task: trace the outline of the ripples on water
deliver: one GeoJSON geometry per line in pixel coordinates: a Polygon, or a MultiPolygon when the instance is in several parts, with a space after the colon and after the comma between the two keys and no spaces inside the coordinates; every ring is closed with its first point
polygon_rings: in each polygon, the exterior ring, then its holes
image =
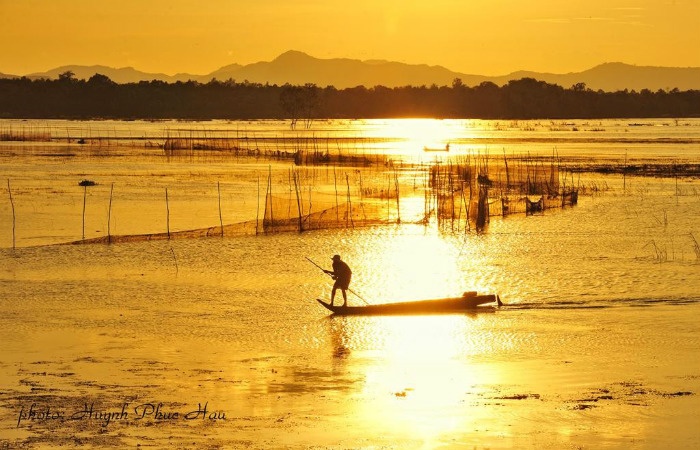
{"type": "MultiPolygon", "coordinates": [[[[239,322],[253,328],[288,318],[289,333],[294,332],[295,315],[311,310],[317,313],[311,299],[329,296],[329,280],[306,260],[307,255],[327,267],[330,255],[340,252],[355,270],[352,288],[363,298],[350,297],[353,302],[384,302],[452,296],[468,290],[497,293],[514,309],[546,308],[551,309],[600,308],[625,305],[682,304],[697,302],[700,283],[696,275],[698,258],[692,237],[700,235],[697,225],[698,200],[696,182],[655,179],[640,179],[616,177],[589,177],[579,182],[607,186],[602,194],[582,197],[577,207],[530,217],[494,217],[486,234],[438,232],[435,228],[410,225],[235,239],[209,239],[109,246],[55,247],[4,251],[5,276],[19,285],[14,296],[29,288],[33,298],[48,288],[46,298],[64,297],[64,302],[95,302],[95,295],[117,305],[119,294],[135,282],[148,286],[135,292],[140,305],[148,305],[154,298],[181,305],[181,311],[164,313],[160,320],[172,322],[168,329],[182,329],[180,321],[203,320],[199,315],[240,313],[239,322]],[[87,292],[80,291],[88,283],[92,284],[87,292]]],[[[594,153],[603,158],[622,151],[612,141],[624,140],[662,142],[690,160],[698,156],[688,151],[684,141],[699,138],[700,123],[689,121],[649,121],[631,126],[621,120],[595,124],[428,121],[349,122],[321,124],[331,136],[346,137],[346,133],[360,133],[400,147],[417,146],[422,130],[446,137],[457,152],[467,150],[472,139],[494,142],[502,138],[520,146],[538,136],[560,143],[563,156],[594,153]],[[584,135],[603,143],[602,148],[570,146],[570,137],[584,135]]],[[[202,190],[201,181],[217,180],[231,169],[217,163],[174,161],[148,169],[141,157],[131,160],[122,155],[113,167],[88,158],[80,169],[107,174],[112,169],[124,184],[140,187],[139,200],[146,224],[161,222],[163,213],[149,206],[160,203],[162,192],[145,192],[150,170],[163,172],[164,179],[186,188],[191,204],[212,212],[217,207],[196,201],[197,196],[215,199],[210,185],[202,190]]],[[[270,137],[285,133],[278,122],[247,123],[239,133],[270,137]]],[[[42,162],[32,169],[36,179],[61,167],[30,154],[29,158],[42,162]]],[[[652,144],[635,150],[632,157],[649,156],[667,158],[666,152],[656,153],[652,144]]],[[[155,134],[166,125],[171,133],[173,124],[144,124],[143,134],[155,134]]],[[[205,124],[214,133],[228,133],[232,124],[205,124]]],[[[226,202],[243,199],[251,193],[227,192],[226,202]]],[[[114,136],[128,136],[119,123],[112,124],[114,136]]],[[[228,330],[215,327],[208,332],[214,337],[224,336],[228,330]]],[[[5,163],[10,169],[15,159],[22,168],[25,160],[16,155],[5,163]]],[[[74,124],[53,123],[54,130],[70,129],[74,124]]],[[[130,201],[116,197],[114,207],[121,208],[130,201]]],[[[163,231],[160,225],[140,232],[163,231]]],[[[91,132],[99,135],[99,125],[93,123],[91,132]]],[[[196,209],[191,209],[190,217],[203,215],[196,209]]],[[[82,199],[75,197],[72,202],[75,207],[82,199]]],[[[248,196],[248,209],[255,198],[248,196]]]]}
{"type": "MultiPolygon", "coordinates": [[[[323,312],[313,299],[329,297],[331,280],[306,260],[306,256],[330,269],[330,255],[339,252],[354,270],[352,288],[362,299],[349,293],[350,303],[400,301],[451,296],[470,290],[500,294],[508,310],[601,308],[698,303],[698,262],[687,234],[697,229],[693,218],[699,202],[697,197],[677,199],[663,195],[641,201],[636,196],[584,198],[578,207],[534,217],[493,218],[487,234],[443,234],[430,227],[411,225],[253,237],[204,239],[134,243],[109,246],[54,246],[2,251],[5,305],[29,301],[47,304],[45,311],[54,311],[47,322],[59,325],[64,319],[76,328],[109,325],[96,311],[123,310],[141,322],[159,324],[156,332],[166,338],[184,335],[221,340],[234,339],[252,345],[270,344],[287,346],[324,345],[314,340],[327,335],[323,312]],[[668,210],[669,225],[657,225],[649,213],[660,208],[668,210]],[[657,246],[667,246],[668,259],[660,262],[649,244],[653,239],[657,246]]],[[[464,327],[492,320],[490,315],[479,315],[446,327],[451,336],[479,336],[464,327]]],[[[378,319],[350,319],[349,334],[358,340],[357,324],[378,319]]],[[[380,328],[376,336],[362,337],[384,343],[388,332],[380,328]]]]}
{"type": "MultiPolygon", "coordinates": [[[[610,189],[580,198],[577,207],[547,211],[541,216],[493,217],[486,233],[441,232],[434,226],[406,225],[271,235],[128,243],[115,245],[60,245],[0,250],[0,331],[8,363],[47,360],[61,366],[78,365],[87,372],[75,376],[108,384],[146,385],[175,396],[207,386],[221,398],[233,398],[243,414],[260,407],[257,402],[266,395],[324,392],[324,401],[347,392],[349,400],[341,405],[345,416],[375,422],[380,429],[423,430],[426,435],[454,432],[448,413],[479,415],[491,423],[504,411],[469,408],[470,402],[483,402],[483,393],[501,398],[487,387],[500,384],[538,386],[544,376],[558,395],[590,380],[625,381],[626,373],[642,366],[667,367],[660,377],[698,375],[687,365],[674,366],[674,354],[689,354],[700,345],[700,337],[683,311],[696,311],[700,298],[699,258],[691,237],[700,238],[698,180],[683,180],[680,192],[675,180],[587,176],[581,182],[607,185],[610,189]],[[488,313],[424,317],[330,317],[314,300],[330,296],[331,280],[305,258],[329,268],[332,254],[340,253],[354,271],[351,288],[370,303],[455,296],[467,290],[499,294],[507,306],[488,313]],[[521,371],[514,374],[486,362],[519,362],[521,371]],[[446,417],[430,416],[433,423],[415,421],[427,411],[444,411],[446,417]]],[[[539,422],[558,433],[559,412],[547,411],[539,422]]],[[[210,183],[229,169],[220,166],[202,176],[210,183]]],[[[184,180],[187,164],[173,164],[174,179],[184,180]]],[[[622,151],[608,143],[600,153],[622,151]]],[[[77,392],[84,392],[86,380],[78,380],[77,392]]],[[[362,305],[362,299],[350,294],[349,302],[362,305]]],[[[144,215],[163,216],[161,211],[144,211],[144,215]]],[[[139,165],[140,176],[151,170],[139,165]]]]}

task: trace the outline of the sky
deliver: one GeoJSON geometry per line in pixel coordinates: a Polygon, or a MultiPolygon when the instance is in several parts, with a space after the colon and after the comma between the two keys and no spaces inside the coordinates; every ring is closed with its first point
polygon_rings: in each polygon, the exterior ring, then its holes
{"type": "Polygon", "coordinates": [[[226,65],[269,61],[289,50],[298,50],[318,58],[378,59],[415,64],[440,65],[459,73],[495,76],[522,70],[555,73],[579,72],[606,62],[621,62],[642,66],[700,67],[700,0],[427,0],[205,0],[0,0],[0,73],[26,75],[66,65],[104,65],[117,68],[128,67],[151,73],[206,75],[226,65]]]}

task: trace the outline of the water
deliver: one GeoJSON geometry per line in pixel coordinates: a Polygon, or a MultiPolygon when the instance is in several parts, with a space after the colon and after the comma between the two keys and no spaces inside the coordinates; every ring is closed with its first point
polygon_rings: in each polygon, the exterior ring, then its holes
{"type": "MultiPolygon", "coordinates": [[[[160,219],[161,187],[182,186],[182,204],[202,213],[181,227],[217,225],[215,182],[225,177],[225,197],[238,206],[226,211],[254,219],[256,175],[269,169],[266,162],[228,163],[221,159],[164,161],[154,153],[118,146],[113,158],[71,145],[72,157],[46,156],[46,149],[26,143],[3,145],[2,176],[10,179],[17,203],[23,200],[21,245],[12,250],[7,225],[9,201],[3,200],[0,260],[0,398],[0,442],[7,447],[52,448],[66,446],[124,447],[128,445],[278,448],[563,448],[697,448],[700,331],[696,317],[700,310],[700,262],[695,239],[700,238],[698,181],[587,175],[581,182],[606,188],[580,198],[577,207],[546,211],[544,215],[493,217],[486,233],[441,231],[434,225],[402,225],[270,235],[123,243],[116,245],[42,245],[79,239],[82,191],[73,186],[80,177],[113,178],[140,202],[136,212],[119,211],[121,231],[127,214],[160,219]],[[331,280],[305,258],[329,268],[331,255],[339,252],[354,270],[352,289],[370,303],[451,296],[470,290],[499,294],[507,306],[495,311],[468,315],[329,318],[314,298],[329,298],[331,280]],[[32,405],[62,414],[62,419],[21,418],[32,405]],[[113,416],[109,424],[84,409],[120,412],[126,403],[127,417],[113,416]],[[147,409],[160,403],[167,416],[147,409]],[[196,414],[206,404],[208,415],[196,414]]],[[[697,159],[697,143],[690,144],[697,122],[685,119],[688,125],[630,126],[641,151],[629,149],[629,157],[697,159]]],[[[556,138],[562,131],[529,130],[512,133],[539,133],[575,155],[624,156],[612,138],[573,143],[556,138]]],[[[412,122],[412,128],[439,129],[442,121],[412,122]]],[[[524,138],[512,138],[513,147],[528,145],[524,138]]],[[[489,122],[484,133],[498,131],[499,124],[489,122]]],[[[382,123],[366,122],[376,134],[382,123]]],[[[350,303],[363,304],[360,298],[350,294],[350,303]]]]}

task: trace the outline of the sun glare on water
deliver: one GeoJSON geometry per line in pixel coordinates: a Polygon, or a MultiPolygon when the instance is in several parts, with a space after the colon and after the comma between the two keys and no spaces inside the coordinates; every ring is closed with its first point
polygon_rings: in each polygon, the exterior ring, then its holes
{"type": "Polygon", "coordinates": [[[352,257],[357,261],[362,261],[362,265],[353,268],[356,276],[353,282],[362,291],[374,293],[370,302],[377,303],[430,299],[459,296],[464,290],[476,290],[469,280],[465,279],[458,263],[460,256],[460,249],[455,247],[437,233],[429,230],[422,231],[424,227],[414,227],[413,232],[388,235],[384,231],[377,234],[372,241],[365,246],[361,254],[352,257]]]}
{"type": "MultiPolygon", "coordinates": [[[[391,431],[411,440],[419,440],[427,444],[440,442],[441,436],[457,432],[465,423],[456,412],[466,406],[465,401],[471,395],[478,394],[486,385],[494,380],[494,374],[489,374],[468,363],[469,357],[488,353],[491,343],[489,333],[485,331],[480,316],[456,315],[430,316],[343,318],[338,326],[345,330],[344,342],[355,363],[361,365],[364,378],[362,395],[373,401],[358,404],[354,415],[361,417],[369,426],[391,431]]],[[[469,419],[475,422],[488,420],[477,407],[469,419]]]]}
{"type": "Polygon", "coordinates": [[[451,120],[421,119],[390,119],[377,124],[376,130],[369,130],[365,133],[369,136],[382,137],[387,137],[397,140],[392,151],[399,155],[413,156],[418,155],[433,158],[448,151],[453,153],[459,148],[454,142],[460,137],[464,137],[467,132],[464,121],[451,120]]]}
{"type": "MultiPolygon", "coordinates": [[[[454,412],[465,407],[465,400],[494,380],[494,374],[487,374],[469,363],[470,358],[490,354],[495,341],[488,325],[492,313],[469,314],[338,318],[332,322],[344,356],[352,355],[351,361],[363,375],[363,396],[373,400],[360,403],[352,414],[362,418],[368,426],[394,432],[409,439],[437,445],[443,436],[456,432],[465,425],[454,412]]],[[[364,263],[355,271],[362,283],[354,286],[362,292],[381,292],[380,296],[367,299],[377,303],[417,300],[457,296],[471,287],[459,268],[460,249],[438,233],[419,232],[417,227],[413,233],[392,235],[380,234],[363,255],[353,256],[364,263]]],[[[475,410],[472,421],[488,420],[475,410]]]]}

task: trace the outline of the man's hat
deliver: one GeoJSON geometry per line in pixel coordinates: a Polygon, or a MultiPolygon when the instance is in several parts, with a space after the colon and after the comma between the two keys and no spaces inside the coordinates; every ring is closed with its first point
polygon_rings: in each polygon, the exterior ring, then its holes
{"type": "Polygon", "coordinates": [[[332,259],[333,260],[339,260],[341,259],[340,255],[337,254],[333,256],[332,259]]]}

